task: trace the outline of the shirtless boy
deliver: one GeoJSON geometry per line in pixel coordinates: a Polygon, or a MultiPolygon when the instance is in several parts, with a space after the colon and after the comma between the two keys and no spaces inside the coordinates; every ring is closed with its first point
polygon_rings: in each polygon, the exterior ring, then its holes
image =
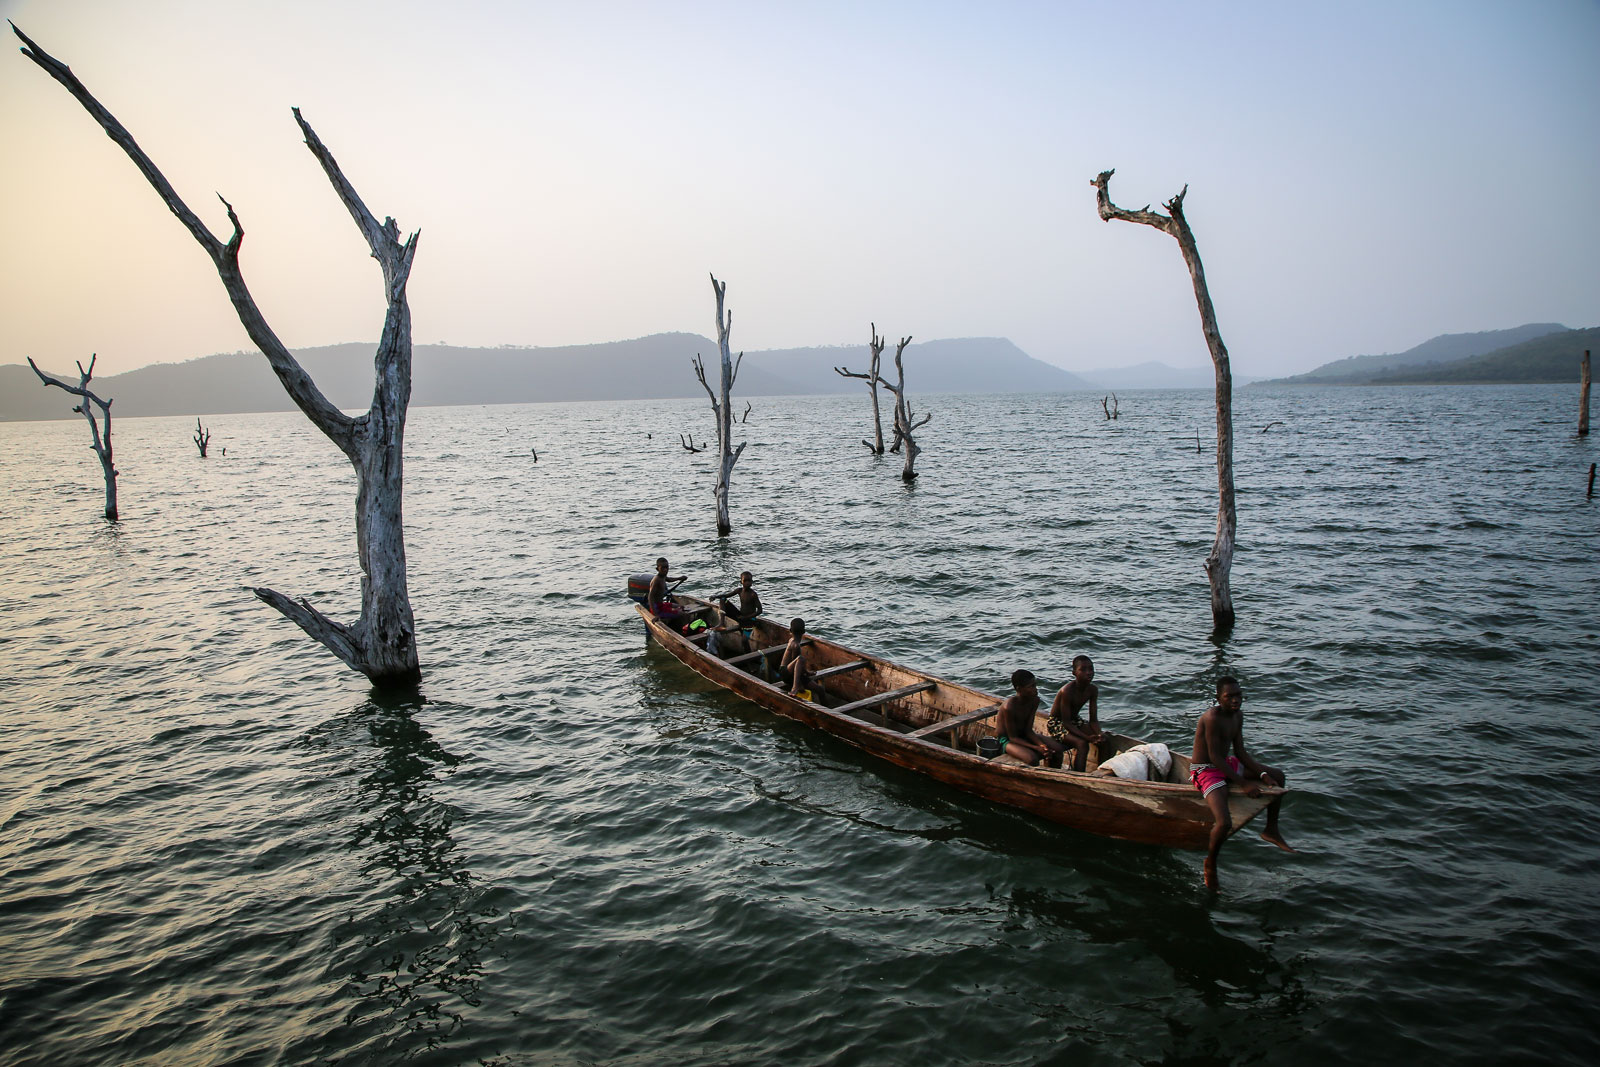
{"type": "MultiPolygon", "coordinates": [[[[1240,783],[1246,796],[1259,797],[1261,784],[1283,788],[1287,779],[1281,771],[1259,763],[1247,752],[1242,737],[1242,690],[1236,678],[1224,676],[1217,681],[1217,704],[1202,714],[1197,725],[1192,756],[1191,781],[1204,797],[1214,817],[1204,869],[1205,885],[1214,891],[1218,886],[1216,866],[1218,854],[1229,832],[1230,818],[1227,799],[1230,785],[1240,783]],[[1230,745],[1237,755],[1228,755],[1230,745]]],[[[1278,817],[1282,799],[1279,795],[1267,809],[1267,824],[1260,837],[1287,851],[1293,852],[1278,829],[1278,817]]]]}
{"type": "Polygon", "coordinates": [[[759,596],[752,587],[753,576],[751,572],[745,571],[740,574],[740,586],[729,593],[717,598],[719,608],[724,614],[734,618],[744,627],[749,627],[757,617],[763,613],[763,606],[759,596]],[[736,610],[730,603],[728,597],[738,595],[739,605],[736,610]]]}
{"type": "Polygon", "coordinates": [[[1003,753],[1029,765],[1035,765],[1044,759],[1051,767],[1059,767],[1065,750],[1062,745],[1051,738],[1033,731],[1033,723],[1040,704],[1035,676],[1027,669],[1017,669],[1010,678],[1016,693],[1004,701],[998,715],[997,730],[1003,753]]]}
{"type": "Polygon", "coordinates": [[[1052,704],[1047,724],[1048,733],[1063,747],[1075,748],[1072,769],[1080,772],[1085,769],[1088,747],[1104,739],[1097,718],[1098,687],[1093,684],[1094,666],[1087,655],[1078,655],[1072,662],[1073,678],[1059,690],[1052,704]],[[1086,703],[1089,710],[1086,726],[1079,718],[1079,713],[1086,703]]]}
{"type": "Polygon", "coordinates": [[[811,683],[811,675],[808,666],[804,643],[805,631],[805,624],[803,619],[797,617],[791,621],[791,637],[780,659],[780,672],[790,679],[790,693],[806,701],[812,700],[811,683]]]}
{"type": "Polygon", "coordinates": [[[671,590],[683,581],[684,577],[671,578],[668,574],[668,560],[664,557],[656,559],[656,573],[652,579],[647,595],[647,605],[650,611],[659,618],[667,620],[676,619],[682,613],[677,601],[671,596],[671,590]]]}

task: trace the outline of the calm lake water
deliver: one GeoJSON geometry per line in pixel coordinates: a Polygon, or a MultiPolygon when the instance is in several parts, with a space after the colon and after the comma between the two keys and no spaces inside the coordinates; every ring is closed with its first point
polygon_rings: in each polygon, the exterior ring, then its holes
{"type": "Polygon", "coordinates": [[[710,456],[685,453],[677,434],[712,431],[705,401],[414,409],[407,446],[407,539],[425,679],[418,699],[386,701],[242,588],[270,584],[348,620],[359,596],[349,466],[299,414],[210,416],[213,456],[197,457],[189,419],[127,419],[115,425],[124,521],[108,527],[82,422],[0,425],[0,1056],[5,1064],[929,1064],[1595,1061],[1599,891],[1600,505],[1583,494],[1600,439],[1577,440],[1575,387],[1239,390],[1237,630],[1213,643],[1202,561],[1215,530],[1214,423],[1207,391],[1129,393],[1112,423],[1092,395],[926,396],[920,480],[904,488],[897,458],[867,455],[870,408],[862,396],[756,399],[732,491],[733,537],[715,539],[710,456]],[[1095,656],[1104,722],[1127,732],[1184,746],[1220,672],[1242,677],[1252,749],[1290,775],[1286,856],[1245,831],[1224,849],[1220,895],[1202,891],[1199,855],[1098,840],[934,786],[716,691],[644,641],[623,586],[662,553],[700,594],[727,587],[748,567],[774,616],[804,615],[815,631],[991,691],[1020,665],[1059,686],[1078,652],[1095,656]]]}

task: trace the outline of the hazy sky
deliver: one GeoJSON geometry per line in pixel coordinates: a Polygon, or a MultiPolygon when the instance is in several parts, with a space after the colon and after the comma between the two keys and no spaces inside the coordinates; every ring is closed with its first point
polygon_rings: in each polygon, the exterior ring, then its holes
{"type": "MultiPolygon", "coordinates": [[[[423,232],[409,291],[418,343],[557,345],[714,328],[708,271],[727,281],[737,349],[866,342],[870,321],[892,337],[1008,336],[1030,354],[1070,369],[1208,361],[1177,243],[1151,228],[1098,220],[1090,179],[1114,166],[1113,198],[1124,207],[1156,206],[1188,183],[1186,204],[1237,373],[1284,374],[1352,354],[1403,350],[1434,335],[1546,321],[1600,325],[1600,5],[1579,0],[1508,3],[685,3],[0,0],[0,11],[72,69],[121,120],[219,236],[228,233],[220,192],[243,218],[245,275],[278,334],[291,347],[376,339],[383,311],[379,270],[296,130],[289,107],[300,106],[375,214],[423,232]]],[[[63,368],[98,351],[101,373],[250,347],[204,254],[75,100],[13,49],[0,60],[0,358],[63,368]]]]}

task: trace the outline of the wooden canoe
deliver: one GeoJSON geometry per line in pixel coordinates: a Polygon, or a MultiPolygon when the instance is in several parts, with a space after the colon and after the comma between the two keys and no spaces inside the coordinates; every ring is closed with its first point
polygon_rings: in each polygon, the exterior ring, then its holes
{"type": "MultiPolygon", "coordinates": [[[[750,651],[724,659],[705,651],[704,632],[691,639],[638,605],[649,638],[702,677],[769,710],[827,732],[872,755],[958,789],[1094,835],[1170,847],[1205,849],[1213,819],[1206,803],[1189,782],[1190,759],[1173,751],[1173,763],[1166,781],[1134,781],[1092,774],[1100,761],[1141,742],[1107,732],[1105,741],[1091,749],[1085,772],[1028,766],[1004,755],[990,760],[977,754],[978,740],[996,735],[995,721],[1001,698],[808,634],[810,663],[819,683],[810,702],[788,694],[778,683],[776,669],[790,631],[764,618],[755,621],[750,651]]],[[[1285,791],[1263,787],[1258,798],[1247,797],[1238,787],[1230,787],[1229,805],[1235,832],[1285,791]]],[[[713,604],[680,594],[685,615],[678,625],[699,617],[713,624],[722,618],[713,604]]],[[[1037,718],[1036,729],[1044,733],[1046,706],[1037,718]]]]}
{"type": "MultiPolygon", "coordinates": [[[[690,639],[640,605],[647,636],[704,678],[772,711],[830,733],[866,752],[952,787],[1087,833],[1173,848],[1205,848],[1211,833],[1211,810],[1189,780],[1189,758],[1176,752],[1166,781],[1142,782],[1093,774],[1100,761],[1140,743],[1137,739],[1107,732],[1105,741],[1091,748],[1085,772],[1027,765],[1004,755],[988,760],[977,753],[979,738],[994,737],[1000,698],[809,634],[810,662],[819,684],[807,702],[776,685],[778,662],[790,636],[787,627],[757,618],[749,652],[724,658],[706,652],[704,632],[690,639]]],[[[1236,785],[1228,790],[1233,833],[1256,816],[1286,790],[1262,787],[1260,797],[1247,797],[1236,785]]],[[[706,601],[679,595],[685,613],[678,626],[699,617],[714,625],[723,616],[706,601]]],[[[1045,734],[1045,706],[1034,727],[1045,734]]]]}

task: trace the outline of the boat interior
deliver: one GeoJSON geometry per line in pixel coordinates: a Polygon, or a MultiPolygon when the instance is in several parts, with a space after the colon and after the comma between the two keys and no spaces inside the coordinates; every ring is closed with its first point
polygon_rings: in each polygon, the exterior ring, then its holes
{"type": "MultiPolygon", "coordinates": [[[[1010,755],[986,755],[982,741],[996,738],[999,704],[993,696],[807,635],[805,640],[813,683],[809,702],[927,743],[943,745],[1000,765],[1028,766],[1010,755]]],[[[787,680],[780,673],[780,660],[790,638],[789,629],[763,617],[743,631],[718,631],[711,642],[711,629],[730,622],[716,606],[683,595],[679,599],[685,613],[680,627],[701,619],[707,626],[686,635],[688,640],[703,651],[711,644],[718,659],[780,690],[787,691],[787,680]]],[[[1102,742],[1089,747],[1084,772],[1034,767],[1045,774],[1095,774],[1102,762],[1141,743],[1138,739],[1107,732],[1102,742]]],[[[1187,786],[1191,760],[1174,751],[1166,776],[1152,780],[1187,786]]],[[[1046,734],[1047,697],[1035,721],[1035,730],[1046,734]]],[[[1071,753],[1069,749],[1066,766],[1070,769],[1071,753]]]]}

